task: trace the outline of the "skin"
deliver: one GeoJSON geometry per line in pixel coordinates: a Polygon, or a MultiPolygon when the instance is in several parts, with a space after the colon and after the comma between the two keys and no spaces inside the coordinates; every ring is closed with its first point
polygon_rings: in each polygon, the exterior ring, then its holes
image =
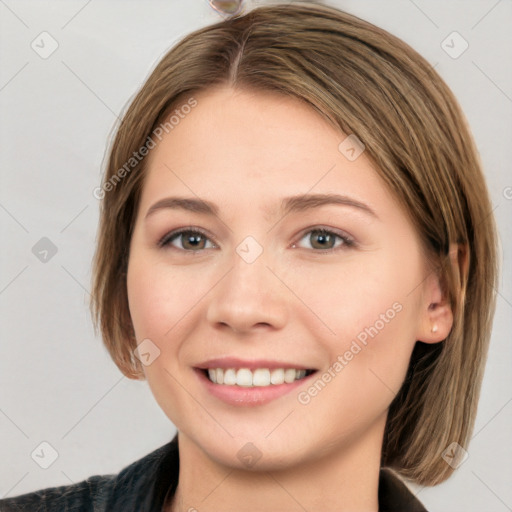
{"type": "Polygon", "coordinates": [[[295,99],[275,94],[219,87],[194,95],[199,104],[151,151],[131,244],[127,281],[129,306],[137,340],[149,339],[160,349],[160,355],[143,370],[157,402],[179,431],[180,473],[178,489],[167,510],[230,511],[376,511],[381,447],[388,409],[405,376],[410,356],[417,339],[430,344],[445,340],[453,321],[449,306],[444,301],[437,276],[429,270],[416,231],[363,152],[355,161],[349,161],[337,148],[347,136],[331,127],[316,111],[295,99]],[[211,395],[197,377],[194,366],[208,359],[229,356],[245,359],[270,359],[318,369],[317,377],[325,373],[365,328],[371,326],[395,304],[402,308],[307,405],[298,402],[297,395],[311,386],[311,382],[264,405],[249,407],[231,406],[211,395]],[[342,194],[367,205],[376,215],[351,206],[331,204],[283,215],[279,208],[283,198],[307,193],[342,194]],[[218,205],[217,216],[166,207],[145,216],[153,203],[170,196],[202,198],[218,205]],[[165,234],[191,226],[204,230],[208,236],[199,239],[199,249],[187,244],[188,237],[178,237],[162,248],[158,243],[165,234]],[[263,253],[251,264],[240,257],[235,248],[249,235],[263,248],[263,253]],[[345,246],[340,238],[323,245],[314,232],[319,226],[350,235],[356,244],[345,246]],[[250,468],[236,454],[247,442],[256,446],[262,457],[250,468]]]}

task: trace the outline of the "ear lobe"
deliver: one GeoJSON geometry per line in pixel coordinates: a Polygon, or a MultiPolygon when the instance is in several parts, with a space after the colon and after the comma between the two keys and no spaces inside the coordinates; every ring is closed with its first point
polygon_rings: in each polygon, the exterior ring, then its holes
{"type": "MultiPolygon", "coordinates": [[[[453,309],[451,300],[444,282],[442,282],[443,276],[438,274],[438,272],[432,272],[425,281],[424,298],[423,306],[424,310],[422,325],[419,335],[417,339],[425,343],[437,343],[446,339],[450,332],[453,325],[453,309]]],[[[458,301],[463,299],[469,266],[469,257],[467,245],[463,244],[451,244],[449,251],[449,261],[452,268],[452,275],[456,282],[454,284],[459,296],[455,299],[458,301]]]]}

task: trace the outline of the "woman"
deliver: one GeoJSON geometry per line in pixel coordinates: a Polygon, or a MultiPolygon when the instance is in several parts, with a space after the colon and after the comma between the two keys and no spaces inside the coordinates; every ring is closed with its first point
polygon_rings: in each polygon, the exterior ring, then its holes
{"type": "Polygon", "coordinates": [[[4,500],[1,510],[26,510],[249,511],[420,511],[425,509],[399,479],[433,486],[447,479],[462,460],[472,431],[494,307],[493,283],[497,283],[495,230],[489,198],[474,144],[456,99],[430,65],[402,41],[369,23],[330,7],[293,4],[260,8],[197,31],[181,40],[160,62],[125,113],[112,145],[103,184],[96,192],[102,206],[94,273],[92,310],[112,359],[127,377],[146,379],[159,405],[179,431],[169,443],[115,475],[90,477],[87,481],[4,500]]]}

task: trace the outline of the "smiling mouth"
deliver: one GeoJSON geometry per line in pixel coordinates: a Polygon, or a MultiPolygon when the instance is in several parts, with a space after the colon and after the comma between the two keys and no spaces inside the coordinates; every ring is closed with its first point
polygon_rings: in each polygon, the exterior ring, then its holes
{"type": "Polygon", "coordinates": [[[212,383],[220,385],[246,387],[246,388],[255,387],[262,387],[285,384],[290,384],[298,380],[304,379],[316,371],[312,369],[304,370],[305,369],[281,368],[271,369],[265,368],[260,368],[252,370],[247,368],[210,368],[201,370],[212,383]]]}

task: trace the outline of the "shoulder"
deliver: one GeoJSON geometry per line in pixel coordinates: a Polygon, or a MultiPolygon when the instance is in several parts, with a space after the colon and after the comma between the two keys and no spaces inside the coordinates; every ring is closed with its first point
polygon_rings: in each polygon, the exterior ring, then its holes
{"type": "Polygon", "coordinates": [[[105,504],[107,500],[114,481],[117,475],[104,475],[100,476],[93,476],[81,482],[75,484],[48,488],[21,495],[16,497],[0,500],[0,512],[18,512],[22,511],[41,512],[55,512],[64,510],[83,511],[88,510],[101,511],[105,510],[105,504]]]}
{"type": "Polygon", "coordinates": [[[38,512],[60,512],[64,511],[83,512],[89,511],[102,512],[117,510],[129,510],[136,506],[135,510],[151,510],[151,502],[154,494],[156,481],[161,469],[161,463],[173,453],[174,440],[132,463],[117,474],[92,476],[76,484],[48,488],[10,498],[0,500],[0,512],[19,512],[23,511],[38,512]]]}
{"type": "Polygon", "coordinates": [[[428,512],[421,503],[395,473],[391,469],[384,468],[380,470],[379,489],[379,512],[428,512]]]}

